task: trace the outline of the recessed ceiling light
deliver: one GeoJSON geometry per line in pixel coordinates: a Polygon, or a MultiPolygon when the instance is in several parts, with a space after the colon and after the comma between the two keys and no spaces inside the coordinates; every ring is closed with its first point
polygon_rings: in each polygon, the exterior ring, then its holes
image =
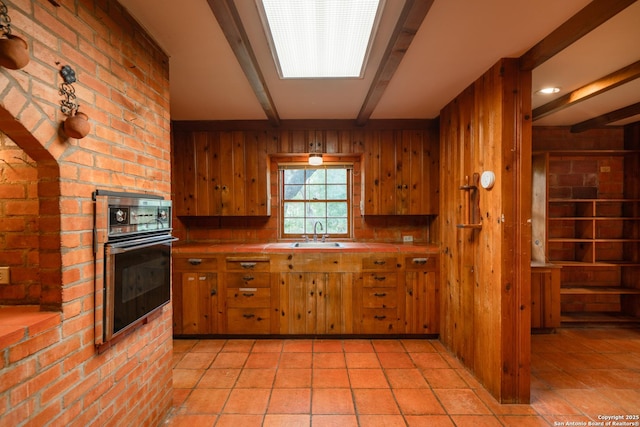
{"type": "Polygon", "coordinates": [[[334,0],[256,0],[259,8],[276,63],[282,78],[353,78],[362,76],[366,59],[382,8],[383,0],[360,0],[356,1],[334,0]]]}
{"type": "Polygon", "coordinates": [[[545,95],[557,93],[561,90],[560,89],[559,87],[545,87],[547,88],[543,88],[537,91],[536,94],[543,94],[545,95]]]}

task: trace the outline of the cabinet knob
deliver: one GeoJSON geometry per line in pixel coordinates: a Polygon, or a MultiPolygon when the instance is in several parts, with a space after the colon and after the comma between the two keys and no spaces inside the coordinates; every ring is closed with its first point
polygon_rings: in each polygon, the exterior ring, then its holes
{"type": "Polygon", "coordinates": [[[210,293],[211,296],[213,296],[217,295],[217,289],[212,289],[210,293]]]}

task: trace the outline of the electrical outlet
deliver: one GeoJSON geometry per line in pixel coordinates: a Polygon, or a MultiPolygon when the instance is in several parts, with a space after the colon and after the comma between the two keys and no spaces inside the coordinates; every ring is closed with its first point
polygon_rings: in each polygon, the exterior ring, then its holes
{"type": "Polygon", "coordinates": [[[403,242],[408,243],[412,243],[413,241],[413,236],[411,235],[404,235],[406,236],[402,236],[403,240],[403,242]]]}
{"type": "Polygon", "coordinates": [[[0,284],[9,284],[10,282],[10,268],[8,267],[0,267],[0,284]]]}

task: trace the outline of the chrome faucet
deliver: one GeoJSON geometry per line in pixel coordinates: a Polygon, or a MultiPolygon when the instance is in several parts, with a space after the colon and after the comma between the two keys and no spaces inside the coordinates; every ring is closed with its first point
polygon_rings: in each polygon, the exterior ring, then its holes
{"type": "Polygon", "coordinates": [[[323,231],[323,227],[321,222],[320,221],[316,221],[318,222],[315,222],[314,227],[313,241],[316,242],[317,242],[317,228],[318,224],[320,226],[320,230],[323,231]]]}

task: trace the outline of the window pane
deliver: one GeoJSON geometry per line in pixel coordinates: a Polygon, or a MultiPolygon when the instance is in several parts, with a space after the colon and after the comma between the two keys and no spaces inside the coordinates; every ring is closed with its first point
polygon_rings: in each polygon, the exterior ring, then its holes
{"type": "Polygon", "coordinates": [[[305,173],[304,169],[288,169],[284,171],[284,184],[304,184],[305,177],[305,173]]]}
{"type": "Polygon", "coordinates": [[[326,203],[322,202],[307,202],[306,205],[306,216],[310,218],[324,218],[326,215],[326,203]]]}
{"type": "Polygon", "coordinates": [[[304,200],[304,185],[300,184],[301,185],[284,185],[284,200],[304,200]]]}
{"type": "Polygon", "coordinates": [[[333,218],[334,217],[339,217],[344,218],[348,217],[347,207],[348,209],[347,202],[328,202],[327,205],[327,217],[333,218]]]}
{"type": "Polygon", "coordinates": [[[347,184],[347,169],[327,169],[327,183],[332,184],[347,184]]]}
{"type": "Polygon", "coordinates": [[[284,214],[285,218],[295,217],[304,218],[304,203],[300,202],[285,202],[284,207],[284,214]]]}
{"type": "Polygon", "coordinates": [[[348,230],[347,218],[329,218],[327,221],[327,229],[326,234],[347,234],[348,230]]]}
{"type": "Polygon", "coordinates": [[[324,185],[308,185],[307,188],[307,199],[314,200],[324,200],[327,198],[326,195],[326,186],[324,185]]]}
{"type": "Polygon", "coordinates": [[[304,227],[304,218],[284,218],[284,234],[305,234],[304,227]]]}
{"type": "Polygon", "coordinates": [[[306,183],[309,184],[323,184],[325,183],[326,171],[325,169],[307,169],[306,172],[306,183]]]}
{"type": "Polygon", "coordinates": [[[327,185],[327,192],[326,199],[331,200],[345,200],[347,197],[346,185],[327,185]]]}

